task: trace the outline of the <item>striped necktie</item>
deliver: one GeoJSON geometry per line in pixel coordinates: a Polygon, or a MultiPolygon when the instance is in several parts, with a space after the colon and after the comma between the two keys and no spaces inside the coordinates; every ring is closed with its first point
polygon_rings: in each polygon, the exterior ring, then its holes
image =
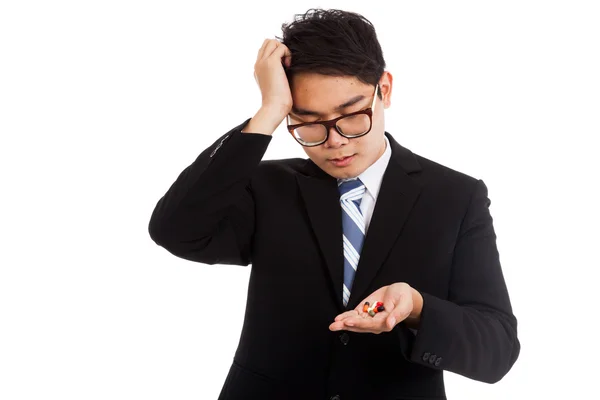
{"type": "Polygon", "coordinates": [[[344,261],[344,277],[342,298],[345,307],[348,303],[353,282],[365,236],[365,225],[364,218],[360,210],[360,204],[366,189],[363,183],[357,178],[347,180],[343,180],[338,183],[342,213],[343,243],[344,261]]]}

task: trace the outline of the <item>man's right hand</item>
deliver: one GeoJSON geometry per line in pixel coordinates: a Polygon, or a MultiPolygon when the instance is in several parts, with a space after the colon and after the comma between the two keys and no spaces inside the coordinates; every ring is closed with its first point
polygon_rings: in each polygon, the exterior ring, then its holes
{"type": "Polygon", "coordinates": [[[257,59],[253,69],[255,69],[254,76],[261,92],[262,100],[262,105],[260,109],[247,125],[241,131],[245,133],[259,133],[271,135],[277,127],[290,111],[293,103],[289,84],[283,66],[289,67],[291,63],[291,51],[277,39],[266,39],[258,52],[257,59]]]}

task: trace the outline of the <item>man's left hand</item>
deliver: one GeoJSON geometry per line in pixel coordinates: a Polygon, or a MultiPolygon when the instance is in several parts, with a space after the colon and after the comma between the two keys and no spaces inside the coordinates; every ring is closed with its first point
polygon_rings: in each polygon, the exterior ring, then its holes
{"type": "Polygon", "coordinates": [[[353,310],[345,312],[337,316],[329,327],[331,331],[345,330],[363,333],[373,333],[377,334],[390,331],[394,328],[396,324],[407,319],[411,326],[416,326],[421,314],[423,299],[419,292],[406,283],[394,283],[394,284],[382,287],[374,292],[365,299],[353,310]],[[372,317],[367,313],[363,311],[363,306],[365,302],[369,302],[371,306],[378,301],[383,302],[385,310],[377,313],[372,317]]]}

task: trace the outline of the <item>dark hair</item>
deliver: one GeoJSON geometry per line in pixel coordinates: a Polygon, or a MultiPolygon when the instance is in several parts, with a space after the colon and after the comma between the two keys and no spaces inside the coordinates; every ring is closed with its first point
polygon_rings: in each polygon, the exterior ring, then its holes
{"type": "MultiPolygon", "coordinates": [[[[333,76],[353,76],[365,84],[376,85],[384,71],[385,65],[383,54],[373,24],[360,14],[336,9],[327,10],[312,8],[304,14],[296,14],[294,22],[282,24],[283,38],[275,36],[290,49],[292,55],[291,66],[285,69],[289,81],[295,73],[310,72],[333,76]]],[[[378,90],[380,99],[381,94],[378,90]]]]}

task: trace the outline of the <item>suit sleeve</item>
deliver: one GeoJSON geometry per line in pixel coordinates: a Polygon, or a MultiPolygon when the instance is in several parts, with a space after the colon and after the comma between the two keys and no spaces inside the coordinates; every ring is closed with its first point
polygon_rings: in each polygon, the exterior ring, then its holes
{"type": "Polygon", "coordinates": [[[252,194],[251,179],[273,137],[269,135],[245,133],[240,132],[250,120],[250,118],[222,136],[198,156],[193,163],[183,170],[164,195],[158,201],[152,213],[148,227],[149,235],[154,242],[174,255],[187,260],[208,264],[224,264],[247,265],[251,263],[251,244],[254,227],[254,202],[252,194]]]}
{"type": "Polygon", "coordinates": [[[416,336],[403,323],[397,324],[397,331],[400,335],[403,353],[410,361],[432,368],[447,370],[483,382],[494,383],[500,380],[512,367],[519,355],[520,345],[517,335],[517,321],[513,313],[499,259],[493,222],[489,209],[490,203],[487,188],[483,181],[478,180],[460,230],[454,251],[448,299],[443,299],[421,292],[424,301],[421,317],[416,336]]]}

